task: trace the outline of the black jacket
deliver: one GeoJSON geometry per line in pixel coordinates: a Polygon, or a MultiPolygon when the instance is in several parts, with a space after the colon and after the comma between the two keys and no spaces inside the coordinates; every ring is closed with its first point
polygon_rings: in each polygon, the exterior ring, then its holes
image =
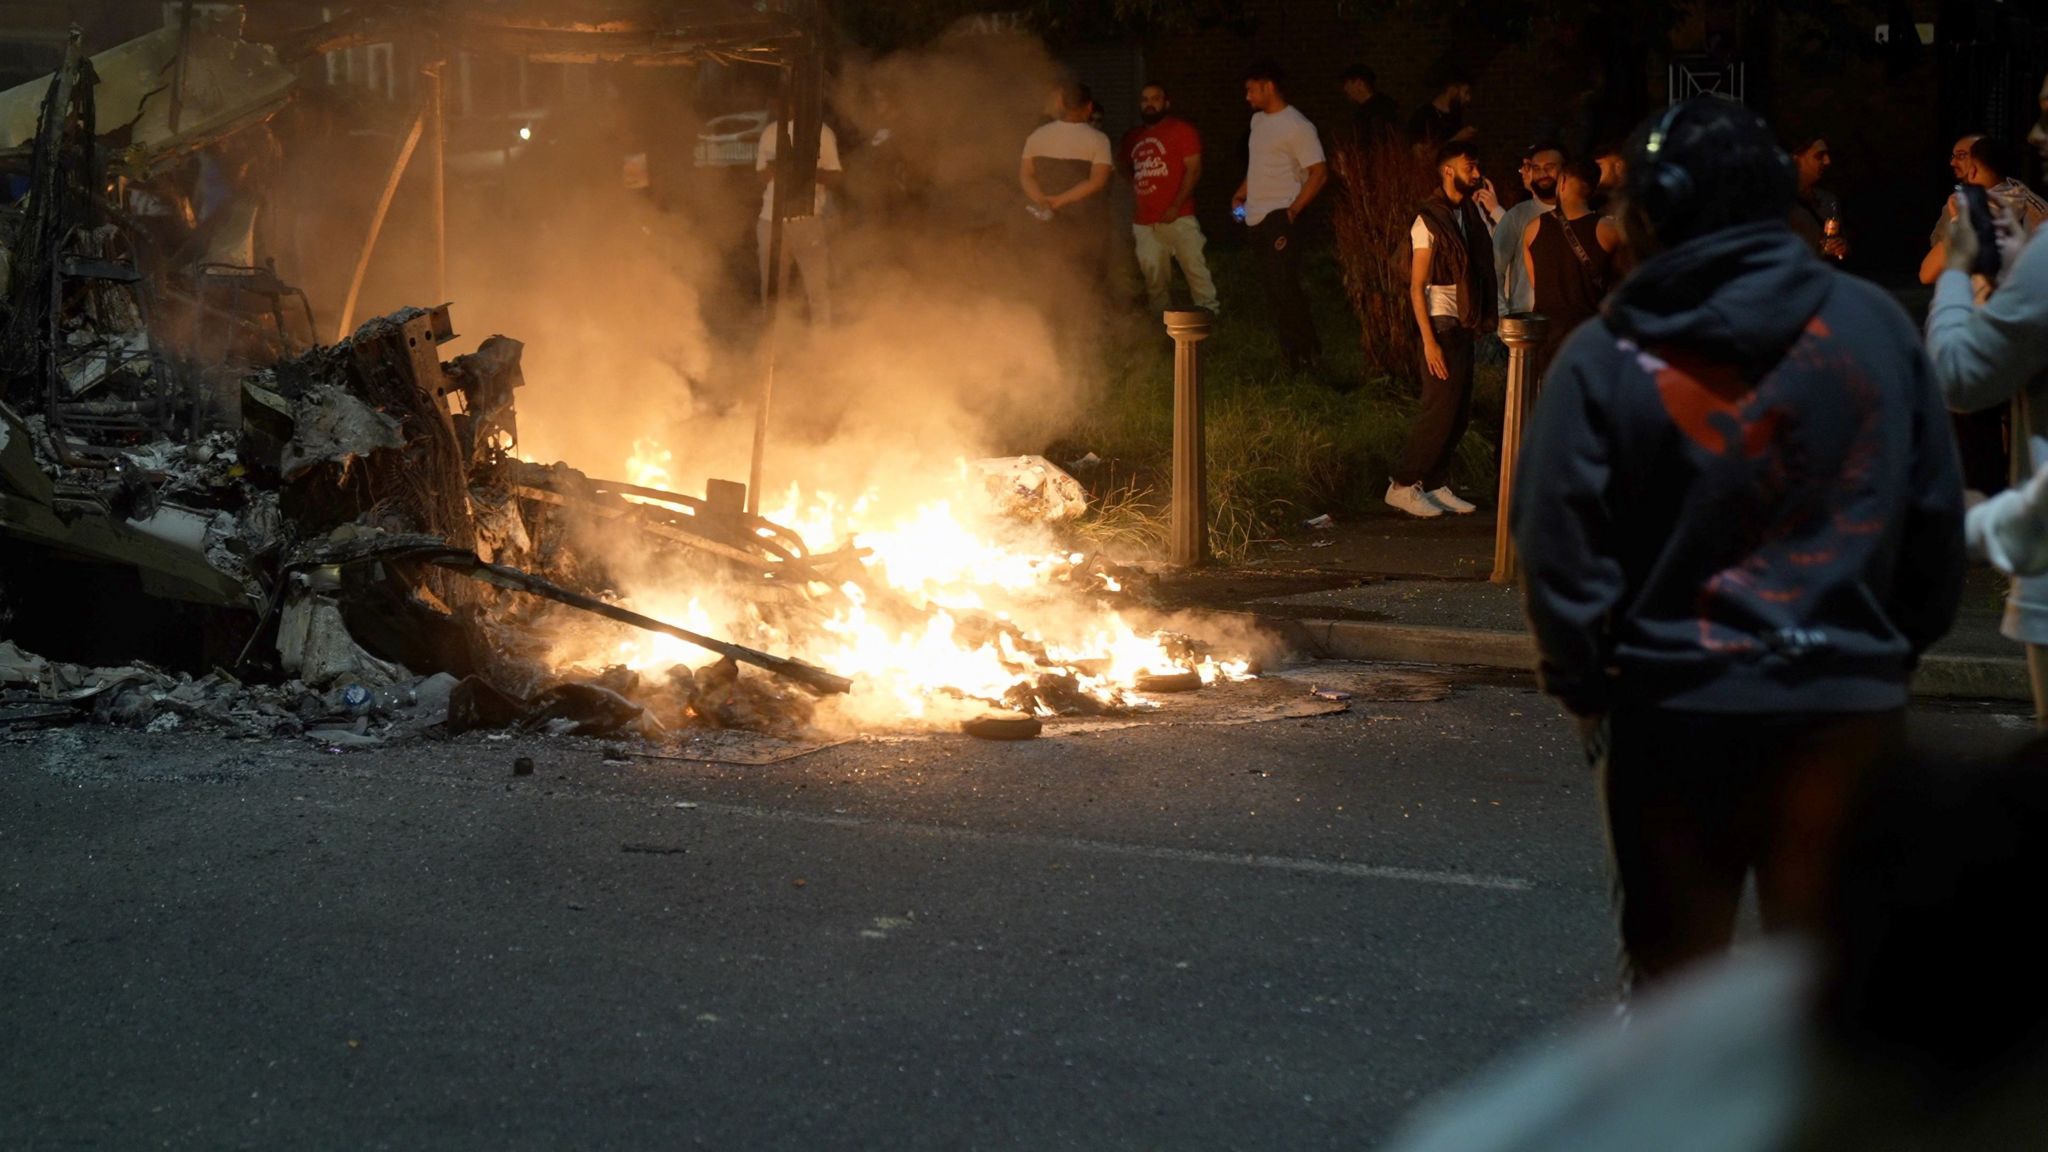
{"type": "Polygon", "coordinates": [[[1883,291],[1829,267],[1783,224],[1724,230],[1660,254],[1639,265],[1607,303],[1604,317],[1581,326],[1551,366],[1523,452],[1512,504],[1512,522],[1526,567],[1526,607],[1540,648],[1542,684],[1576,714],[1598,713],[1618,704],[1728,713],[1857,712],[1901,707],[1916,660],[1953,622],[1965,566],[1961,485],[1947,415],[1913,324],[1883,291]]]}
{"type": "Polygon", "coordinates": [[[1440,188],[1422,202],[1417,211],[1431,237],[1429,284],[1458,286],[1459,327],[1492,333],[1496,327],[1499,286],[1495,273],[1491,227],[1483,211],[1469,195],[1454,205],[1440,188]]]}

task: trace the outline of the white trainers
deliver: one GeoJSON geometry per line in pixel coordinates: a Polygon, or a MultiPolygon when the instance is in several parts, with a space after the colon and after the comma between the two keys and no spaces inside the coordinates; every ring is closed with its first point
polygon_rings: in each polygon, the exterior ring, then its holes
{"type": "Polygon", "coordinates": [[[1420,483],[1403,486],[1390,482],[1384,499],[1386,504],[1417,518],[1434,518],[1444,514],[1444,509],[1432,501],[1424,493],[1420,483]]]}
{"type": "Polygon", "coordinates": [[[1477,511],[1477,506],[1461,498],[1447,485],[1426,493],[1425,498],[1445,511],[1459,515],[1468,515],[1477,511]]]}

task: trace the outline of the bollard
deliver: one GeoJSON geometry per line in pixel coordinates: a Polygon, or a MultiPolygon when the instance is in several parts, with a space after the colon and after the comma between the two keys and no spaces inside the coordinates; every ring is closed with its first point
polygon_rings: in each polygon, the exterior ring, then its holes
{"type": "Polygon", "coordinates": [[[1510,512],[1513,488],[1523,436],[1539,382],[1534,379],[1532,351],[1544,339],[1547,319],[1538,313],[1516,313],[1499,317],[1498,334],[1509,350],[1504,420],[1500,449],[1500,472],[1498,489],[1495,558],[1491,581],[1498,584],[1514,583],[1520,576],[1520,565],[1512,537],[1510,512]]]}
{"type": "Polygon", "coordinates": [[[1208,311],[1166,311],[1163,322],[1175,345],[1174,378],[1174,414],[1170,559],[1178,568],[1203,565],[1208,558],[1206,499],[1206,460],[1197,344],[1209,336],[1214,318],[1208,311]]]}

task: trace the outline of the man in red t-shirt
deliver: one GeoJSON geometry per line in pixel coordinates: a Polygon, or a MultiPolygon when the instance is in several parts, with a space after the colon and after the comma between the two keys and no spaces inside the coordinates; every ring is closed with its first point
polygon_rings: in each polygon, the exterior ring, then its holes
{"type": "Polygon", "coordinates": [[[1137,260],[1143,273],[1150,308],[1157,313],[1169,309],[1171,264],[1178,260],[1196,307],[1215,313],[1220,309],[1215,287],[1204,258],[1205,238],[1193,211],[1191,197],[1202,172],[1200,135],[1191,124],[1168,113],[1171,105],[1163,86],[1150,82],[1141,91],[1141,124],[1124,136],[1118,158],[1126,176],[1132,180],[1135,196],[1133,230],[1137,260]]]}

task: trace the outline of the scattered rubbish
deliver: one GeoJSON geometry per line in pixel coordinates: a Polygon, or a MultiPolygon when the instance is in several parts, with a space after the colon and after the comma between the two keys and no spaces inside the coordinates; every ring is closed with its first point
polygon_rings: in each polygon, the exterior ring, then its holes
{"type": "Polygon", "coordinates": [[[1311,530],[1322,530],[1334,527],[1335,521],[1329,514],[1322,514],[1303,521],[1303,528],[1311,530]]]}
{"type": "Polygon", "coordinates": [[[603,736],[629,732],[653,735],[661,730],[641,706],[610,690],[594,684],[568,683],[551,688],[535,698],[519,721],[519,726],[528,731],[540,730],[562,735],[603,736]]]}
{"type": "Polygon", "coordinates": [[[618,745],[606,745],[602,750],[602,761],[609,763],[629,762],[632,758],[630,752],[618,745]]]}
{"type": "Polygon", "coordinates": [[[978,739],[994,741],[1018,741],[1032,739],[1041,734],[1044,725],[1038,717],[1021,712],[993,712],[964,721],[960,729],[967,735],[978,739]]]}
{"type": "Polygon", "coordinates": [[[460,735],[473,730],[508,728],[517,723],[527,710],[526,703],[501,691],[480,677],[472,676],[462,680],[450,690],[445,726],[450,735],[460,735]]]}
{"type": "Polygon", "coordinates": [[[1335,541],[1328,539],[1318,539],[1310,542],[1310,548],[1326,548],[1334,546],[1335,541]]]}
{"type": "Polygon", "coordinates": [[[1066,462],[1065,467],[1070,472],[1091,472],[1102,466],[1103,460],[1095,452],[1091,451],[1081,457],[1066,462]]]}
{"type": "Polygon", "coordinates": [[[1087,490],[1070,475],[1041,455],[975,460],[968,467],[983,480],[983,487],[995,511],[1006,516],[1031,522],[1050,523],[1075,519],[1084,514],[1088,506],[1087,490]]]}
{"type": "Polygon", "coordinates": [[[1354,698],[1354,693],[1318,687],[1311,687],[1310,695],[1318,699],[1330,701],[1348,701],[1354,698]]]}

